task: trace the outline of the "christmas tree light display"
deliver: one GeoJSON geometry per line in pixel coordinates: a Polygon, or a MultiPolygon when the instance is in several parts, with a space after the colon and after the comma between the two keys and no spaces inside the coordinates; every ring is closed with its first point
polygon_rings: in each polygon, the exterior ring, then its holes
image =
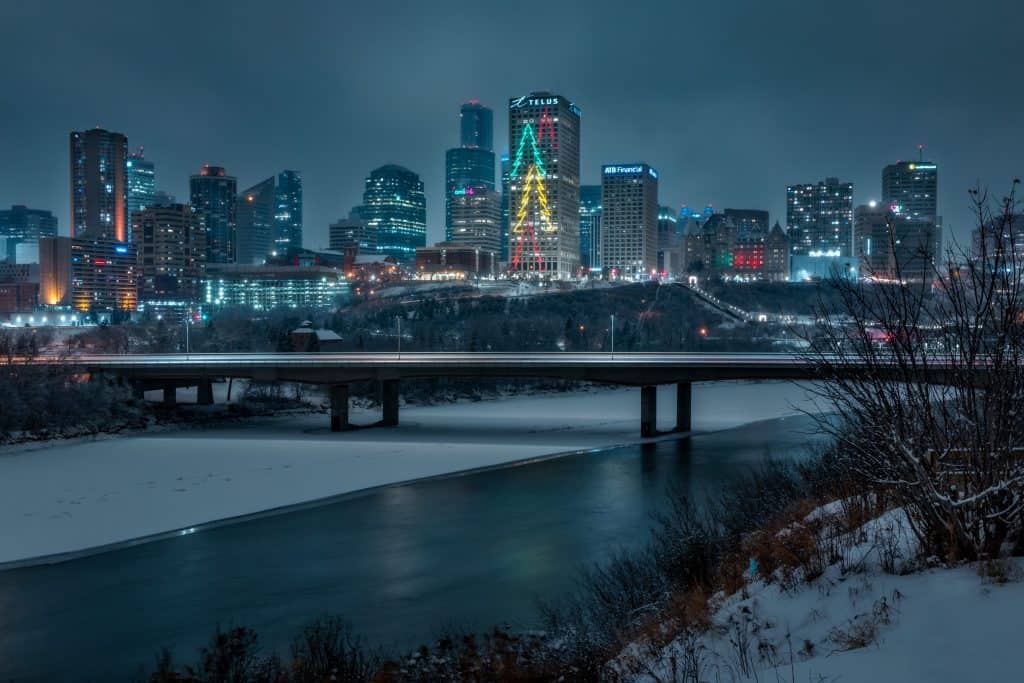
{"type": "MultiPolygon", "coordinates": [[[[545,185],[546,172],[538,145],[538,140],[530,123],[526,123],[521,134],[514,162],[510,172],[510,178],[520,178],[523,174],[523,167],[526,163],[525,178],[511,234],[515,245],[510,270],[514,272],[524,270],[541,272],[544,268],[544,261],[539,247],[538,232],[549,233],[557,230],[552,221],[545,185]]],[[[550,134],[554,146],[554,128],[546,109],[540,123],[541,135],[550,134]]]]}

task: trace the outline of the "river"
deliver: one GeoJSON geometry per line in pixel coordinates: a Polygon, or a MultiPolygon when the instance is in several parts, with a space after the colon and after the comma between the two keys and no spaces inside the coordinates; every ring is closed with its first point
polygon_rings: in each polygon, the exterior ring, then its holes
{"type": "Polygon", "coordinates": [[[332,503],[225,526],[52,565],[0,572],[0,681],[129,680],[151,665],[160,647],[171,647],[177,663],[191,662],[217,626],[247,625],[258,630],[264,647],[287,653],[287,643],[304,622],[321,613],[342,614],[366,641],[395,651],[425,642],[445,628],[479,630],[500,623],[523,629],[536,624],[536,600],[555,597],[571,588],[578,568],[604,559],[617,550],[645,544],[655,511],[671,485],[699,496],[766,458],[803,457],[814,424],[806,417],[790,417],[677,440],[576,454],[522,465],[383,488],[332,503]]]}

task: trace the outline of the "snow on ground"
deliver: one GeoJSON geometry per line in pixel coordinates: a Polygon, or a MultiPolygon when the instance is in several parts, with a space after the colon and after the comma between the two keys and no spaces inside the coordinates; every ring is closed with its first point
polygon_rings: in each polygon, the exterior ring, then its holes
{"type": "Polygon", "coordinates": [[[841,581],[834,573],[795,593],[784,592],[777,586],[751,586],[750,598],[732,604],[716,618],[724,633],[712,644],[719,657],[704,653],[706,664],[701,681],[827,681],[887,683],[926,681],[931,683],[1002,682],[1021,681],[1020,621],[1024,606],[1024,583],[986,584],[972,566],[951,569],[936,569],[904,576],[875,573],[851,576],[841,581]],[[750,671],[744,676],[739,646],[741,630],[748,630],[750,671]],[[773,647],[758,648],[758,643],[772,640],[773,647]],[[790,667],[790,647],[795,661],[790,667]]]}
{"type": "MultiPolygon", "coordinates": [[[[0,449],[0,563],[71,552],[389,484],[536,458],[541,456],[639,441],[639,389],[596,389],[591,391],[428,406],[403,406],[400,427],[330,433],[326,414],[305,414],[252,420],[209,428],[150,432],[131,436],[0,449]]],[[[810,404],[804,389],[789,383],[719,383],[694,386],[693,423],[695,431],[710,431],[792,414],[810,404]]],[[[659,393],[660,428],[669,429],[674,411],[674,386],[659,393]]],[[[369,424],[379,419],[378,413],[354,407],[349,417],[354,424],[369,424]]],[[[217,386],[222,401],[225,385],[217,386]]],[[[182,389],[179,399],[192,395],[182,389]]]]}
{"type": "Polygon", "coordinates": [[[847,550],[845,573],[838,562],[812,582],[785,587],[779,582],[752,581],[744,590],[720,600],[707,631],[679,639],[655,655],[634,643],[621,658],[635,674],[634,683],[693,679],[681,674],[686,662],[700,661],[699,681],[731,682],[748,681],[905,683],[913,680],[934,683],[1005,683],[1021,680],[1020,626],[1024,605],[1024,559],[1007,559],[1003,565],[1006,575],[999,582],[982,576],[977,565],[919,570],[903,575],[883,572],[883,557],[896,558],[894,569],[913,568],[908,562],[917,552],[903,512],[896,509],[865,525],[862,540],[847,550]]]}

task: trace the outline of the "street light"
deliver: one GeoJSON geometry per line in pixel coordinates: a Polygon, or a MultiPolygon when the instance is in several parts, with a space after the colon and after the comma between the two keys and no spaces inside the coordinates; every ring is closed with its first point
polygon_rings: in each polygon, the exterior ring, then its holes
{"type": "Polygon", "coordinates": [[[614,361],[615,337],[615,315],[611,313],[611,356],[614,361]]]}
{"type": "Polygon", "coordinates": [[[190,330],[192,319],[192,310],[189,306],[187,313],[185,321],[185,347],[186,359],[187,361],[190,351],[190,330]]]}

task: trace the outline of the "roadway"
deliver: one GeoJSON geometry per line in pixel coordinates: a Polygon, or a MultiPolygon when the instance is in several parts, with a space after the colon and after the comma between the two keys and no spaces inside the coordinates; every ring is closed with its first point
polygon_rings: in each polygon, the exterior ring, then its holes
{"type": "Polygon", "coordinates": [[[814,365],[800,355],[779,353],[608,353],[604,352],[522,353],[407,352],[403,353],[284,353],[172,354],[81,355],[62,358],[38,358],[35,363],[69,365],[91,373],[107,373],[134,380],[181,383],[207,378],[228,377],[324,384],[340,384],[360,381],[447,377],[553,378],[637,386],[700,381],[790,379],[808,379],[814,377],[814,365]]]}

